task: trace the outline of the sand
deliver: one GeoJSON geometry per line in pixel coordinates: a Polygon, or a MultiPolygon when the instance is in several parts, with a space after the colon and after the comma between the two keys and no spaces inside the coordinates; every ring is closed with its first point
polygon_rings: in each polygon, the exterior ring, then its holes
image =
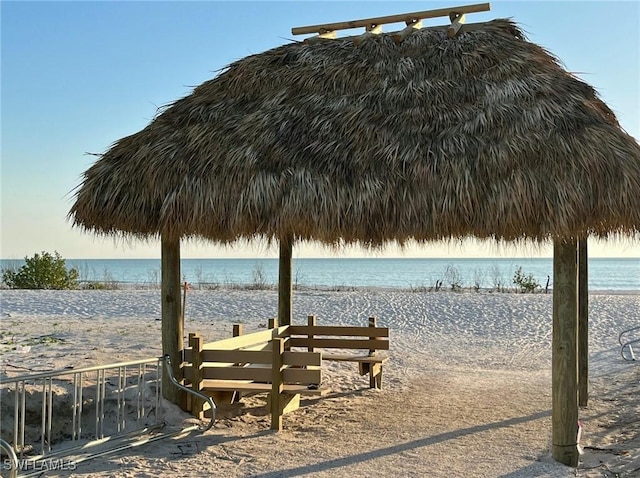
{"type": "MultiPolygon", "coordinates": [[[[391,330],[391,359],[385,367],[382,390],[369,390],[367,377],[358,376],[356,364],[329,363],[322,374],[328,396],[304,400],[301,409],[284,416],[284,432],[270,432],[264,396],[244,398],[243,403],[219,409],[214,427],[204,434],[192,433],[179,439],[170,438],[77,464],[76,470],[50,472],[47,476],[138,477],[174,476],[279,477],[295,476],[564,477],[640,476],[640,364],[621,359],[617,340],[620,330],[640,324],[640,295],[600,293],[590,295],[590,404],[581,413],[585,453],[577,470],[556,463],[550,458],[551,408],[551,295],[478,292],[408,292],[366,289],[353,291],[297,290],[294,297],[294,323],[305,323],[307,314],[318,314],[320,324],[364,325],[371,314],[391,330]]],[[[1,296],[0,347],[2,376],[147,358],[161,354],[159,290],[65,291],[2,291],[1,296]]],[[[264,328],[268,318],[277,314],[277,294],[271,290],[218,290],[190,290],[187,298],[185,332],[201,332],[207,341],[230,336],[233,323],[243,323],[246,333],[264,328]]],[[[166,402],[161,413],[168,425],[178,427],[194,421],[166,402]]],[[[2,401],[2,413],[6,416],[12,404],[2,401]]]]}

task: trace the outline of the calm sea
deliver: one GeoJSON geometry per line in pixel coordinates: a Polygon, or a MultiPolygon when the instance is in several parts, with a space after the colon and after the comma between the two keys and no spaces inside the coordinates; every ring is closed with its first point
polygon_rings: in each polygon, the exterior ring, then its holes
{"type": "MultiPolygon", "coordinates": [[[[453,282],[463,287],[493,288],[499,285],[503,287],[513,287],[512,279],[518,266],[525,275],[532,274],[544,289],[549,276],[551,288],[553,284],[553,268],[552,259],[542,258],[498,259],[494,258],[480,259],[360,258],[325,258],[321,259],[293,259],[293,280],[295,285],[304,287],[341,288],[369,286],[390,288],[417,289],[433,287],[437,281],[443,281],[443,288],[449,288],[453,282]]],[[[272,285],[277,283],[278,273],[278,259],[182,259],[182,278],[194,287],[224,285],[272,285]]],[[[67,259],[67,265],[78,268],[81,280],[146,285],[154,285],[160,282],[160,259],[67,259]]],[[[594,290],[625,290],[640,291],[640,258],[610,259],[589,259],[589,289],[594,290]]],[[[21,261],[1,260],[0,264],[2,268],[21,265],[21,261]]]]}

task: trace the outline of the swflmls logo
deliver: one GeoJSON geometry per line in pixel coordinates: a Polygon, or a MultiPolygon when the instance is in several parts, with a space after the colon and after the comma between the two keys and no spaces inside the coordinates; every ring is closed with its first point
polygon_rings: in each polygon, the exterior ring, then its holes
{"type": "MultiPolygon", "coordinates": [[[[36,472],[55,471],[53,470],[64,471],[71,471],[76,470],[77,466],[76,462],[59,459],[51,459],[49,460],[18,460],[17,467],[19,471],[36,472]]],[[[1,468],[4,470],[10,470],[14,468],[12,461],[8,459],[3,459],[1,468]]]]}

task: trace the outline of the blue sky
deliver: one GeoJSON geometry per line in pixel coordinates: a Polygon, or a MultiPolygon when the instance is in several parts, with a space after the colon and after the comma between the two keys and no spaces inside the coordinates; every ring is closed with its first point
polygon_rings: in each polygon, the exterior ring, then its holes
{"type": "MultiPolygon", "coordinates": [[[[116,140],[144,128],[153,117],[157,108],[190,93],[191,88],[216,75],[216,71],[233,61],[292,41],[291,28],[296,26],[371,17],[472,3],[468,2],[299,1],[169,2],[53,2],[1,1],[1,216],[0,257],[13,259],[44,250],[57,250],[66,258],[160,257],[158,243],[122,243],[101,239],[72,228],[66,217],[72,203],[72,189],[79,184],[80,176],[96,159],[85,152],[102,153],[116,140]]],[[[469,23],[511,16],[527,33],[528,39],[545,47],[561,59],[565,67],[595,87],[616,114],[625,131],[640,139],[640,2],[594,2],[494,1],[490,12],[467,15],[469,23]]],[[[511,255],[550,256],[550,248],[499,248],[494,245],[467,243],[461,245],[441,245],[408,249],[404,255],[425,257],[511,255]]],[[[220,248],[210,244],[187,244],[183,249],[183,257],[246,257],[278,254],[262,245],[220,248]]],[[[596,256],[640,256],[640,242],[624,241],[592,244],[591,251],[596,256]]],[[[333,256],[337,254],[314,245],[299,246],[294,253],[300,257],[333,256]]],[[[445,18],[424,22],[428,25],[445,24],[445,18]]],[[[351,249],[340,254],[363,255],[362,251],[351,249]]],[[[386,31],[398,30],[402,25],[388,25],[386,31]]],[[[387,254],[398,255],[397,249],[389,248],[387,254]]]]}

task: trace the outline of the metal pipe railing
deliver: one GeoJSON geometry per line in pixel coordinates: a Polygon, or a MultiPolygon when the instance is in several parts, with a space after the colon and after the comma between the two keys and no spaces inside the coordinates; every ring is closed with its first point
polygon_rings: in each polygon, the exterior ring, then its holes
{"type": "Polygon", "coordinates": [[[640,337],[631,339],[627,339],[623,340],[624,335],[629,335],[633,332],[638,332],[640,335],[640,326],[635,326],[628,329],[622,331],[619,335],[619,342],[621,346],[620,352],[623,359],[629,361],[635,361],[636,359],[633,348],[633,345],[640,344],[640,337]],[[625,350],[628,350],[628,354],[625,353],[625,350]]]}
{"type": "MultiPolygon", "coordinates": [[[[12,478],[24,463],[33,463],[54,456],[65,456],[82,449],[84,456],[74,459],[75,463],[163,438],[196,430],[204,432],[210,429],[215,422],[216,406],[211,398],[180,383],[174,376],[169,356],[88,367],[71,370],[60,370],[0,379],[0,387],[11,387],[15,393],[14,402],[13,444],[2,441],[2,448],[8,451],[11,461],[12,478]],[[165,367],[169,378],[174,386],[203,400],[209,404],[212,415],[208,425],[196,425],[179,430],[159,432],[165,427],[160,421],[159,412],[162,393],[162,373],[165,367]],[[55,409],[59,404],[54,402],[54,381],[71,386],[69,394],[73,399],[70,410],[71,418],[70,422],[71,430],[62,430],[63,434],[70,437],[71,445],[60,443],[53,449],[52,445],[55,438],[53,434],[54,417],[59,417],[64,410],[55,409]],[[30,412],[27,406],[27,394],[35,390],[41,391],[40,420],[39,440],[26,444],[27,416],[30,412]],[[114,400],[116,407],[115,433],[108,437],[109,431],[105,430],[106,400],[114,400]],[[83,410],[85,414],[85,426],[87,409],[85,402],[95,407],[94,429],[88,433],[83,430],[83,410]],[[147,410],[154,411],[153,422],[140,428],[131,429],[133,425],[147,418],[147,410]],[[87,454],[90,449],[109,442],[110,448],[87,454]],[[132,407],[135,413],[128,420],[127,406],[132,407]],[[152,396],[145,393],[151,388],[156,388],[152,396]],[[130,440],[125,444],[112,439],[130,440]],[[152,432],[153,436],[141,437],[152,432]],[[40,455],[34,455],[37,447],[40,455]]],[[[69,407],[68,402],[63,406],[69,407]]]]}
{"type": "Polygon", "coordinates": [[[0,438],[0,448],[3,452],[7,454],[9,461],[9,478],[16,478],[18,473],[19,465],[18,459],[14,450],[6,441],[0,438]]]}

